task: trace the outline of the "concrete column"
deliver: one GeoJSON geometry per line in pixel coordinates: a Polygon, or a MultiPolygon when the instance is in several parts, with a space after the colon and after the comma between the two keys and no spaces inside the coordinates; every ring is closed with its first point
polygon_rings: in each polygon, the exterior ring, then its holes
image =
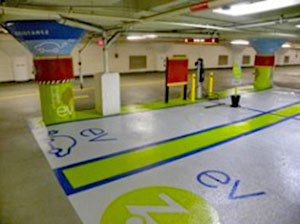
{"type": "Polygon", "coordinates": [[[9,21],[5,23],[7,30],[24,46],[31,52],[34,58],[34,63],[36,70],[36,79],[39,84],[39,88],[43,120],[46,124],[50,124],[73,120],[75,116],[73,90],[73,83],[72,81],[74,77],[71,53],[78,41],[85,32],[81,29],[75,28],[60,24],[54,20],[26,20],[22,21],[9,21]]]}
{"type": "Polygon", "coordinates": [[[259,38],[257,39],[252,39],[251,41],[251,45],[253,46],[257,53],[255,60],[255,77],[254,86],[256,90],[262,90],[267,89],[272,87],[273,74],[274,70],[275,62],[275,53],[282,45],[285,41],[281,39],[263,38],[259,38]]]}
{"type": "Polygon", "coordinates": [[[47,56],[49,57],[34,58],[34,63],[36,70],[36,80],[39,84],[39,88],[41,104],[41,108],[44,121],[47,124],[60,122],[75,119],[75,106],[73,94],[73,80],[74,76],[73,72],[72,57],[70,56],[61,56],[55,57],[47,56]]]}

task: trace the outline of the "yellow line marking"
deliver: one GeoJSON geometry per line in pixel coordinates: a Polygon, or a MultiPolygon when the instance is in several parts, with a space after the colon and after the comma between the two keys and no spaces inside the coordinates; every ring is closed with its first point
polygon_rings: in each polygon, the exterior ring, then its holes
{"type": "Polygon", "coordinates": [[[23,94],[17,95],[6,96],[4,97],[0,97],[0,100],[10,100],[12,99],[25,97],[36,96],[38,95],[38,92],[34,92],[34,93],[23,94]]]}

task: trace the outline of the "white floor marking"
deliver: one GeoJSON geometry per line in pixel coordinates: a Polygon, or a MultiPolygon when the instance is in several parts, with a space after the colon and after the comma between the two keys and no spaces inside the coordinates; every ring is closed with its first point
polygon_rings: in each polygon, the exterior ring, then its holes
{"type": "MultiPolygon", "coordinates": [[[[168,195],[164,194],[160,194],[159,197],[168,205],[162,206],[127,206],[128,210],[134,215],[137,215],[142,217],[145,218],[147,224],[158,224],[151,218],[152,217],[148,214],[153,212],[158,213],[190,213],[184,208],[178,204],[171,198],[168,195]]],[[[136,220],[136,218],[128,220],[126,224],[133,224],[132,220],[136,220]]]]}

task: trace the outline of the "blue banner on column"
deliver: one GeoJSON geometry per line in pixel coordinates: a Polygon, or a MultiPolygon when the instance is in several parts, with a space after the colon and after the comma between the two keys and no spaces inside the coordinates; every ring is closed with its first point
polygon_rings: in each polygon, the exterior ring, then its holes
{"type": "Polygon", "coordinates": [[[54,20],[24,20],[22,21],[9,21],[5,23],[6,29],[32,53],[35,57],[42,56],[55,56],[70,55],[73,49],[79,40],[83,35],[85,31],[82,29],[72,27],[60,24],[54,20]]]}
{"type": "Polygon", "coordinates": [[[274,55],[274,54],[285,42],[286,41],[282,39],[264,38],[255,38],[250,40],[251,44],[255,50],[256,50],[258,55],[274,55]]]}

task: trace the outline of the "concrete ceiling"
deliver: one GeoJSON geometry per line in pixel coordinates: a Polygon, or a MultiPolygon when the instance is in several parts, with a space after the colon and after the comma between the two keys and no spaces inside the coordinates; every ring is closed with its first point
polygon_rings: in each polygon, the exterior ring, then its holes
{"type": "MultiPolygon", "coordinates": [[[[296,24],[300,24],[300,1],[298,6],[247,16],[243,16],[235,17],[212,13],[212,8],[242,2],[247,0],[214,0],[208,1],[209,9],[192,12],[189,6],[205,1],[181,0],[93,0],[0,0],[0,21],[4,22],[8,20],[25,19],[60,19],[61,17],[73,19],[83,23],[97,27],[101,27],[109,32],[118,30],[122,32],[123,36],[129,33],[148,32],[160,34],[165,38],[169,35],[170,37],[179,36],[177,37],[202,36],[218,36],[222,39],[228,40],[239,38],[262,37],[280,37],[295,42],[300,42],[300,30],[295,27],[296,24]],[[242,27],[246,25],[249,27],[242,27]]],[[[273,0],[276,1],[284,1],[282,0],[273,0]]]]}

